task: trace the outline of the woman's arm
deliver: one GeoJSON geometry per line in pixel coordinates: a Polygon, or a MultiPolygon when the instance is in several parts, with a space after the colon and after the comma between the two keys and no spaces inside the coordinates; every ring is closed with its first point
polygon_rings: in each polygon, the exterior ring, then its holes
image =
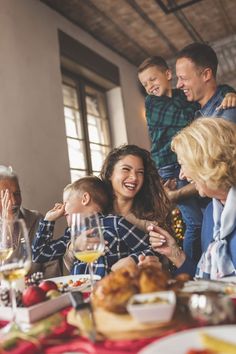
{"type": "MultiPolygon", "coordinates": [[[[124,242],[126,246],[127,252],[129,255],[120,259],[117,253],[117,261],[112,266],[112,270],[117,269],[121,267],[128,267],[137,264],[141,262],[148,264],[152,263],[152,264],[156,263],[160,268],[160,263],[159,259],[154,250],[150,248],[149,238],[148,234],[141,230],[124,218],[120,218],[118,224],[116,231],[118,238],[124,242]]],[[[113,250],[110,251],[114,252],[113,250]]]]}

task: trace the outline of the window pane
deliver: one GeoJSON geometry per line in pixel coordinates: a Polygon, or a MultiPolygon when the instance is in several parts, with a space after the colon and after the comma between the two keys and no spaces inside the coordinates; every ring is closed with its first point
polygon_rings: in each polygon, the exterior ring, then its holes
{"type": "Polygon", "coordinates": [[[90,86],[86,85],[85,87],[86,95],[87,112],[90,114],[104,118],[107,118],[106,101],[106,97],[105,93],[94,88],[90,86]]]}
{"type": "Polygon", "coordinates": [[[63,87],[63,97],[64,105],[67,106],[77,109],[79,108],[78,103],[76,89],[70,86],[68,86],[64,84],[63,87]]]}
{"type": "Polygon", "coordinates": [[[99,105],[97,97],[95,95],[93,96],[88,96],[87,94],[86,99],[86,105],[87,113],[90,114],[97,116],[100,116],[99,109],[99,105]]]}
{"type": "Polygon", "coordinates": [[[93,175],[99,177],[100,177],[100,170],[98,171],[93,171],[93,175]]]}
{"type": "Polygon", "coordinates": [[[110,148],[103,146],[94,144],[90,144],[91,155],[92,165],[92,170],[95,171],[100,171],[104,160],[110,150],[110,148]]]}
{"type": "Polygon", "coordinates": [[[110,145],[109,132],[108,126],[108,122],[107,121],[103,119],[97,118],[91,115],[88,115],[87,120],[88,118],[88,126],[89,138],[90,142],[98,143],[99,144],[110,145]]]}
{"type": "Polygon", "coordinates": [[[70,168],[71,168],[87,169],[85,159],[85,154],[84,145],[83,141],[78,140],[74,139],[67,138],[68,149],[69,155],[70,168]]]}
{"type": "Polygon", "coordinates": [[[81,139],[83,138],[83,134],[81,124],[80,114],[78,111],[71,109],[67,107],[64,107],[65,122],[66,128],[66,135],[72,137],[81,139]]]}
{"type": "Polygon", "coordinates": [[[70,171],[71,175],[71,182],[73,182],[81,178],[82,177],[86,176],[86,171],[74,170],[71,169],[70,171]]]}

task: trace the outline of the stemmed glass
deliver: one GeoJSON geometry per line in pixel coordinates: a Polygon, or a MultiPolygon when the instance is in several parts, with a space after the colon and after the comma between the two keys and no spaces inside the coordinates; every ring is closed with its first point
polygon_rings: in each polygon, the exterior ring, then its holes
{"type": "Polygon", "coordinates": [[[71,234],[71,238],[73,250],[75,257],[82,262],[88,263],[91,285],[91,290],[93,290],[94,284],[93,262],[95,261],[103,254],[105,246],[102,230],[98,214],[85,214],[80,213],[72,215],[71,234]]]}
{"type": "Polygon", "coordinates": [[[27,230],[24,221],[20,219],[11,219],[1,218],[0,221],[0,275],[1,279],[6,280],[9,284],[10,296],[11,300],[12,312],[12,319],[10,323],[2,329],[0,333],[3,334],[10,332],[12,330],[20,329],[20,325],[16,321],[16,310],[17,306],[16,301],[16,296],[14,286],[14,281],[24,277],[28,272],[30,268],[31,264],[31,250],[29,242],[27,230]]]}

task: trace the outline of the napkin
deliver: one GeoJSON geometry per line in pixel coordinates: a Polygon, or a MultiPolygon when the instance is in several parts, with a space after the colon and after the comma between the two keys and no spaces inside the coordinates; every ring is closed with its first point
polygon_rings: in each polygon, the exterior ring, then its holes
{"type": "Polygon", "coordinates": [[[63,338],[69,338],[74,332],[75,328],[69,325],[66,321],[66,315],[68,310],[55,314],[43,320],[39,321],[31,327],[29,331],[25,333],[20,331],[15,331],[8,334],[3,338],[0,339],[0,347],[3,353],[19,354],[24,353],[33,353],[35,354],[43,352],[43,347],[48,345],[52,343],[57,345],[63,338]]]}

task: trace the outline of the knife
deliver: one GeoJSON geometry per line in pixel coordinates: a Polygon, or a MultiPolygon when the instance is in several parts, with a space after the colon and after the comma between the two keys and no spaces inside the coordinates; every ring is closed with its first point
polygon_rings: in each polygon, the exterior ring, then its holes
{"type": "Polygon", "coordinates": [[[82,330],[88,337],[92,342],[96,342],[96,334],[97,336],[95,321],[92,307],[90,302],[84,302],[83,298],[83,294],[80,292],[70,292],[69,296],[70,296],[71,301],[72,305],[76,311],[76,315],[80,318],[78,318],[81,325],[82,330]]]}

